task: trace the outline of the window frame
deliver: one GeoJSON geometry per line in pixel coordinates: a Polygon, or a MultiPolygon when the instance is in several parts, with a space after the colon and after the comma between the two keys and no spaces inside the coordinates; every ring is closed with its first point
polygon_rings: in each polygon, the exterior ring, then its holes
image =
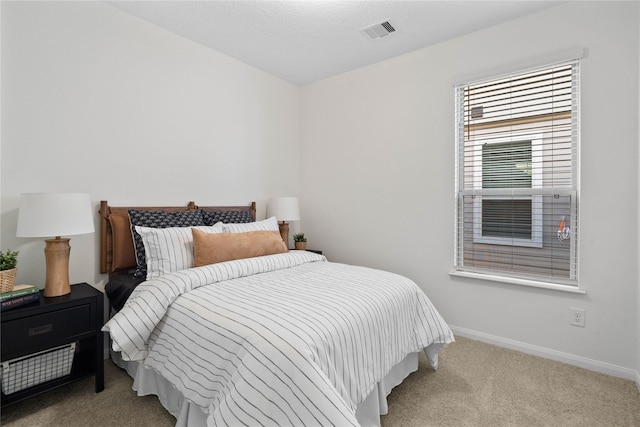
{"type": "MultiPolygon", "coordinates": [[[[577,49],[558,61],[541,66],[529,67],[475,79],[459,79],[454,83],[455,109],[455,213],[454,236],[454,268],[449,274],[453,276],[465,277],[582,294],[587,293],[579,287],[578,277],[579,265],[579,247],[578,243],[579,227],[580,155],[580,59],[584,50],[577,49]],[[466,249],[464,244],[473,244],[472,239],[465,240],[465,230],[469,230],[468,223],[465,229],[465,219],[468,221],[469,209],[463,199],[470,197],[496,196],[496,189],[470,188],[468,177],[465,185],[465,166],[464,162],[466,127],[476,126],[465,122],[465,113],[473,114],[473,105],[465,112],[465,89],[486,82],[492,82],[513,77],[518,78],[530,73],[544,72],[570,66],[571,80],[570,105],[561,116],[569,120],[570,132],[568,138],[571,152],[568,157],[571,162],[569,185],[559,185],[554,182],[550,187],[547,181],[538,187],[538,181],[530,188],[512,188],[511,198],[522,196],[535,197],[543,206],[542,217],[546,216],[548,197],[568,199],[571,221],[570,249],[565,255],[568,262],[567,276],[552,274],[529,274],[496,269],[476,268],[474,258],[469,259],[469,266],[465,266],[466,249]]],[[[509,139],[516,141],[525,139],[526,133],[518,135],[515,131],[509,139]]],[[[543,242],[551,237],[544,219],[543,242]]],[[[528,121],[528,117],[519,116],[514,122],[528,121]]],[[[552,110],[549,120],[556,120],[556,110],[552,110]]],[[[543,144],[548,144],[547,140],[548,136],[546,131],[543,137],[543,144]]],[[[529,130],[529,134],[535,138],[536,131],[529,130]]],[[[509,241],[509,246],[517,247],[519,243],[513,244],[509,241]]],[[[559,169],[559,173],[568,173],[559,169]]],[[[555,205],[549,205],[553,211],[555,205]]],[[[495,242],[496,245],[507,242],[495,242]]],[[[475,216],[478,208],[474,208],[475,216]]],[[[548,180],[545,174],[543,180],[548,180]]],[[[527,247],[529,242],[523,242],[527,247]]],[[[547,156],[546,151],[541,155],[547,156]]]]}

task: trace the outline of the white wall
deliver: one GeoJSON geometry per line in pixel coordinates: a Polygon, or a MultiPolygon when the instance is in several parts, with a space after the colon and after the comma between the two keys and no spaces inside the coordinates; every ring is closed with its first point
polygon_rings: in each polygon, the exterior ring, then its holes
{"type": "Polygon", "coordinates": [[[638,181],[638,2],[570,2],[555,8],[303,87],[303,120],[302,223],[311,247],[322,248],[330,259],[388,269],[411,277],[424,289],[456,332],[635,379],[638,364],[638,181]],[[453,262],[454,177],[454,100],[452,82],[457,78],[495,70],[579,45],[588,50],[582,64],[582,102],[580,286],[588,292],[584,296],[554,291],[449,277],[453,262]],[[586,309],[586,329],[569,325],[569,306],[586,309]]]}
{"type": "MultiPolygon", "coordinates": [[[[20,250],[18,282],[44,285],[44,242],[40,239],[19,239],[15,237],[20,192],[88,192],[96,209],[96,232],[98,202],[103,199],[114,205],[183,205],[192,200],[201,205],[247,204],[257,200],[259,212],[263,217],[267,197],[298,194],[300,186],[298,179],[300,151],[300,88],[145,22],[101,2],[2,2],[2,58],[1,247],[20,250]]],[[[70,281],[86,281],[100,287],[105,277],[98,274],[98,233],[71,237],[70,281]]]]}
{"type": "MultiPolygon", "coordinates": [[[[37,191],[86,191],[96,205],[103,198],[116,205],[139,204],[244,204],[256,199],[262,216],[266,197],[301,194],[302,226],[312,248],[323,249],[330,259],[385,268],[409,276],[424,288],[448,321],[463,333],[624,375],[640,370],[640,295],[637,262],[639,254],[638,98],[639,12],[637,3],[574,2],[314,84],[299,88],[98,2],[1,2],[2,62],[0,160],[0,247],[21,250],[18,281],[42,284],[44,277],[43,241],[15,238],[19,193],[37,191]],[[453,261],[453,79],[575,46],[588,48],[582,69],[582,111],[581,286],[589,292],[584,296],[452,278],[448,275],[453,261]],[[586,308],[586,329],[569,326],[569,306],[586,308]]],[[[98,234],[72,237],[71,280],[101,285],[105,277],[98,274],[98,234]]]]}
{"type": "MultiPolygon", "coordinates": [[[[636,312],[638,329],[640,332],[640,261],[637,264],[638,273],[637,271],[637,308],[636,312]]],[[[640,391],[640,338],[637,344],[636,373],[636,385],[640,391]]],[[[638,227],[638,233],[636,243],[640,252],[640,225],[638,227]]],[[[640,224],[640,196],[638,199],[638,208],[639,218],[637,219],[640,224]]],[[[638,153],[637,165],[640,165],[640,149],[638,153]]],[[[638,19],[640,22],[640,7],[638,10],[638,19]]],[[[640,188],[640,173],[637,179],[639,179],[638,188],[640,188]]],[[[640,123],[640,106],[639,111],[638,123],[640,123]]],[[[639,50],[640,48],[640,31],[638,35],[639,39],[639,50]]],[[[640,146],[640,130],[639,135],[638,146],[640,146]]],[[[640,79],[640,72],[637,77],[640,79]]],[[[638,98],[640,101],[640,92],[638,98]]],[[[640,88],[640,82],[639,84],[639,90],[640,88]]],[[[640,50],[639,54],[640,57],[640,50]]]]}

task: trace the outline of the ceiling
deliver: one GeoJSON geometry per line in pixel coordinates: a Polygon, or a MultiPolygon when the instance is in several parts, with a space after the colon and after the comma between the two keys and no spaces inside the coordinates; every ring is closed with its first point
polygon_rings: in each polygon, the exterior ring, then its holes
{"type": "Polygon", "coordinates": [[[270,0],[192,1],[174,0],[170,1],[106,1],[112,6],[297,85],[303,85],[485,28],[496,24],[558,5],[562,1],[434,1],[430,0],[398,1],[276,1],[270,0]],[[397,30],[383,37],[371,39],[359,30],[387,20],[397,30]]]}

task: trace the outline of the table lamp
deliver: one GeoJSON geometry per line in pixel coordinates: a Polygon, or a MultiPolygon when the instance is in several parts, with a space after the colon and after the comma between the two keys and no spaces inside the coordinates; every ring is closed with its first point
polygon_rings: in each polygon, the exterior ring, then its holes
{"type": "Polygon", "coordinates": [[[61,238],[61,236],[85,234],[94,232],[93,215],[89,195],[80,193],[27,193],[21,195],[16,237],[46,237],[55,236],[55,238],[45,240],[46,277],[44,292],[44,297],[52,297],[65,295],[71,292],[69,280],[69,257],[70,251],[69,238],[61,238]]]}
{"type": "Polygon", "coordinates": [[[289,224],[285,221],[296,221],[300,219],[298,201],[296,197],[278,197],[269,199],[267,205],[267,217],[275,216],[278,221],[280,233],[287,247],[289,246],[288,240],[289,230],[289,224]]]}

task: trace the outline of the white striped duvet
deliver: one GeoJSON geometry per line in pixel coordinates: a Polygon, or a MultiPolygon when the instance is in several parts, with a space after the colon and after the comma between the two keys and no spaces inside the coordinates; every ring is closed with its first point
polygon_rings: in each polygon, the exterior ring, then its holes
{"type": "Polygon", "coordinates": [[[326,262],[325,257],[309,252],[293,251],[288,253],[228,262],[171,273],[138,285],[124,307],[103,328],[111,334],[114,350],[121,351],[124,360],[140,360],[168,380],[190,401],[204,408],[208,414],[208,425],[338,426],[357,425],[355,409],[391,368],[411,352],[454,341],[451,331],[423,292],[409,279],[391,273],[366,268],[326,262]]]}

